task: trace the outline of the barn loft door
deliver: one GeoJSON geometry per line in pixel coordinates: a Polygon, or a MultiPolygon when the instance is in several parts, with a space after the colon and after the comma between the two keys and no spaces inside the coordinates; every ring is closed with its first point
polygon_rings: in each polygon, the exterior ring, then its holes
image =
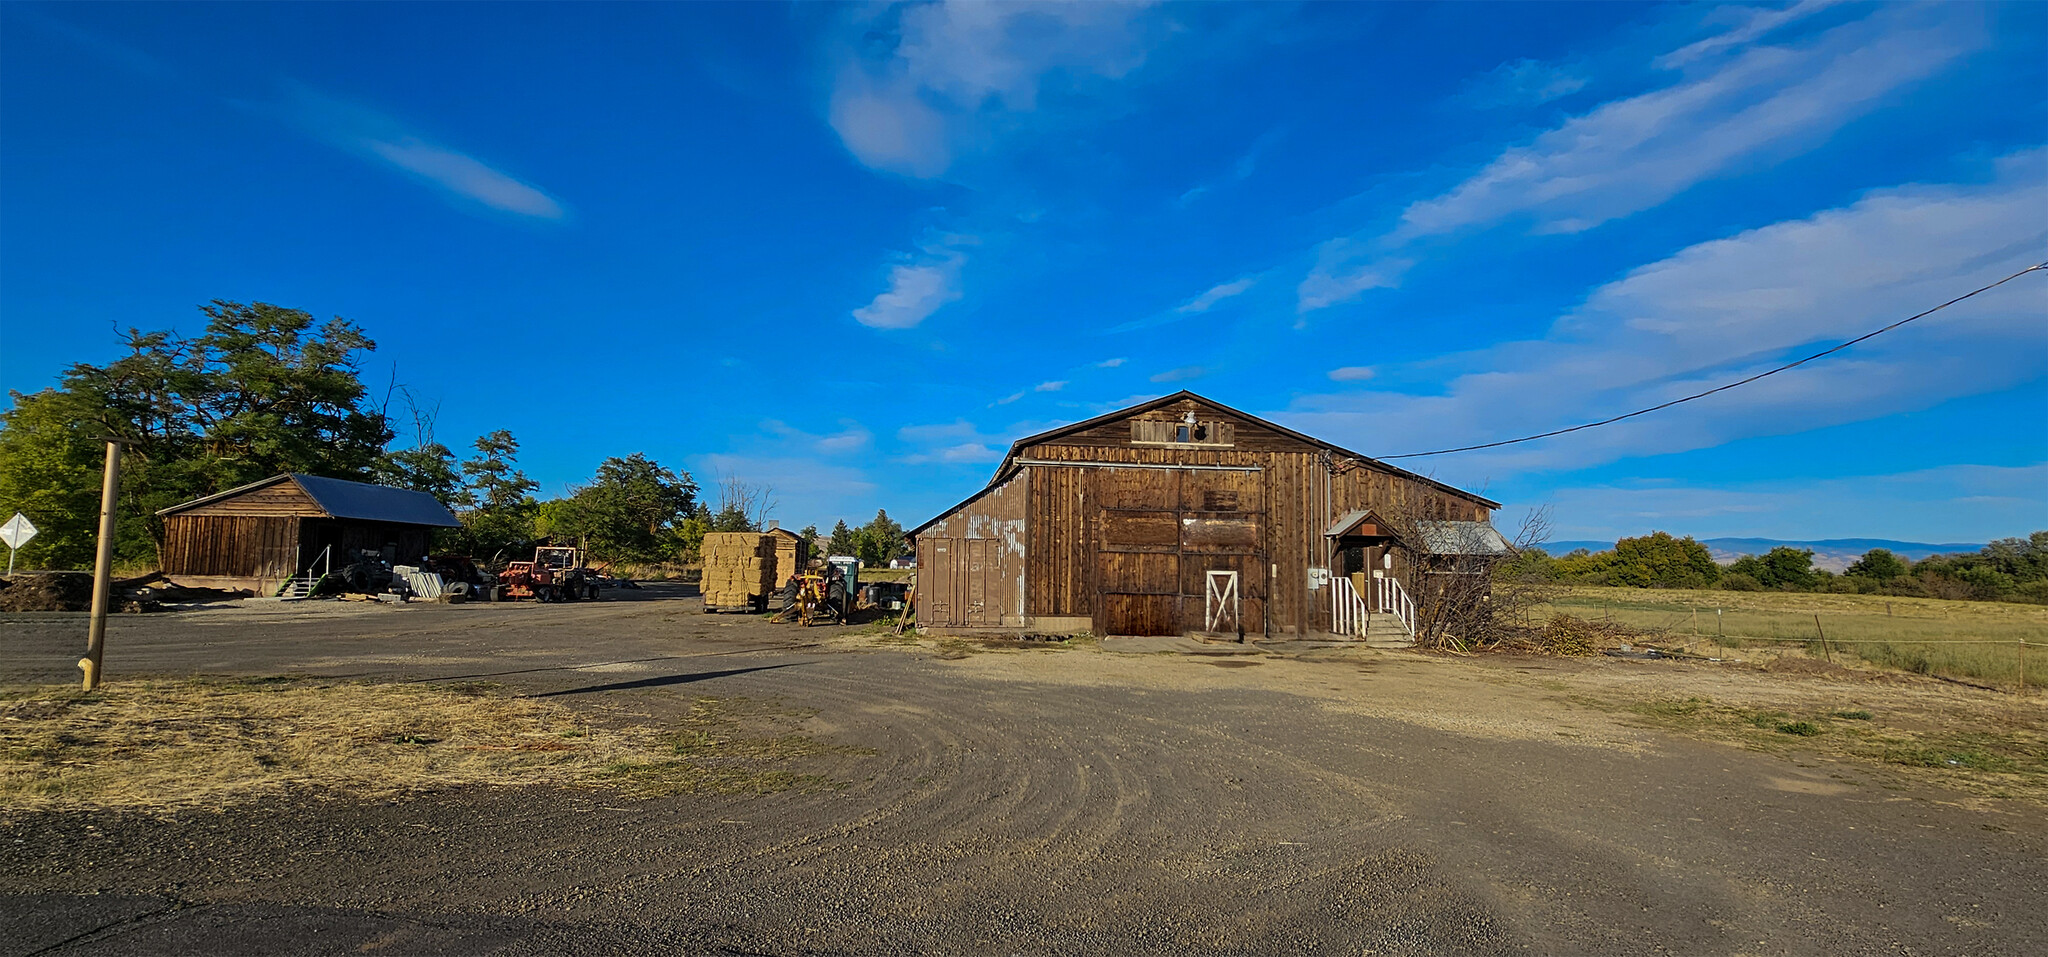
{"type": "Polygon", "coordinates": [[[1261,526],[1264,512],[1257,473],[1209,470],[1091,468],[1092,534],[1098,544],[1094,572],[1097,632],[1107,635],[1173,635],[1209,629],[1210,582],[1213,572],[1236,579],[1227,629],[1233,634],[1241,623],[1249,634],[1263,630],[1264,585],[1261,526]]]}

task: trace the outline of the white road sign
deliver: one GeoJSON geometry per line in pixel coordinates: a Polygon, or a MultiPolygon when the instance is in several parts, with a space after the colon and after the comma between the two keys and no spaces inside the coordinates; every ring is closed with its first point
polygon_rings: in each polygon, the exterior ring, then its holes
{"type": "Polygon", "coordinates": [[[4,541],[10,548],[18,548],[33,538],[38,531],[24,515],[17,513],[0,528],[0,541],[4,541]]]}

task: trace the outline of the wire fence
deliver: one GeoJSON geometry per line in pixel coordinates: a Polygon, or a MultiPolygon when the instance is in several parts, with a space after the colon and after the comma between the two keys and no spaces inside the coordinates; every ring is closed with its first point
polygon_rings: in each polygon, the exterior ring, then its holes
{"type": "MultiPolygon", "coordinates": [[[[1610,623],[1622,623],[1682,644],[1677,649],[1687,651],[1704,642],[1731,648],[1752,645],[1802,646],[1812,653],[1832,662],[1837,650],[1874,664],[1950,680],[1975,679],[1988,683],[1977,687],[2008,688],[2016,692],[2048,686],[2048,661],[2033,656],[2048,649],[2048,635],[1989,637],[1951,637],[1904,634],[1865,637],[1855,632],[1872,628],[1872,616],[1892,621],[1889,609],[1884,616],[1826,615],[1818,611],[1763,609],[1726,609],[1745,619],[1744,632],[1728,633],[1723,626],[1723,606],[1695,606],[1678,609],[1615,608],[1612,602],[1597,606],[1551,607],[1561,612],[1594,611],[1610,623]],[[1773,634],[1746,634],[1748,628],[1761,628],[1773,634]],[[1832,633],[1825,617],[1838,618],[1832,633]],[[1812,633],[1787,635],[1792,629],[1812,633]]],[[[1941,619],[1900,616],[1893,627],[1925,626],[1941,619]]]]}

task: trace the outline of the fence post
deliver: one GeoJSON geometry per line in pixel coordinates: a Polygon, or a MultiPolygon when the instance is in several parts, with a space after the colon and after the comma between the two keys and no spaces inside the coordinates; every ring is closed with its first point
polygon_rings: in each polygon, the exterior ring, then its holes
{"type": "Polygon", "coordinates": [[[1824,652],[1824,658],[1830,662],[1832,661],[1831,650],[1821,625],[1817,613],[1813,616],[1816,625],[1816,629],[1822,643],[1824,652]]]}
{"type": "Polygon", "coordinates": [[[2023,696],[2026,692],[2026,656],[2028,642],[2023,638],[2018,638],[2018,685],[2017,692],[2023,696]]]}

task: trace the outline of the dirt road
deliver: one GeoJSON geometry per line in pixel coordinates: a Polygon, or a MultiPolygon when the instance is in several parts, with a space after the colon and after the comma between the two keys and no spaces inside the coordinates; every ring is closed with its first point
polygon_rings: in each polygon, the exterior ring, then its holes
{"type": "MultiPolygon", "coordinates": [[[[109,680],[132,674],[307,674],[426,681],[487,680],[604,715],[671,715],[702,694],[815,708],[803,731],[853,748],[808,759],[806,769],[847,783],[835,791],[629,799],[603,790],[457,789],[376,802],[313,794],[202,813],[0,813],[0,952],[807,953],[985,952],[1911,954],[2048,952],[2048,832],[2037,804],[1939,791],[1871,768],[1802,754],[1762,754],[1643,729],[1573,702],[1593,689],[1653,680],[1670,662],[1443,661],[1406,653],[1312,649],[1245,655],[1137,654],[1158,645],[984,652],[958,645],[897,646],[853,629],[803,629],[698,613],[694,601],[655,590],[640,601],[540,607],[307,605],[117,618],[108,641],[109,680]]],[[[0,621],[0,683],[74,681],[82,618],[19,616],[0,621]]]]}

